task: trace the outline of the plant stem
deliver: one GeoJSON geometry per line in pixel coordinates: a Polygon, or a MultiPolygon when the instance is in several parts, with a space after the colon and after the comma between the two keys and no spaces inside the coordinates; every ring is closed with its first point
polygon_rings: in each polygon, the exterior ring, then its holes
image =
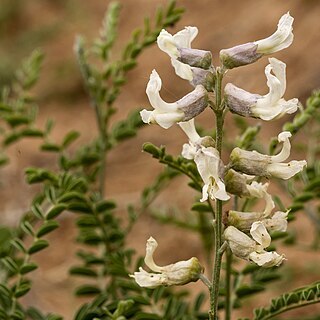
{"type": "Polygon", "coordinates": [[[225,306],[225,320],[231,320],[231,315],[233,304],[232,306],[231,298],[231,294],[232,290],[231,285],[231,280],[232,260],[232,253],[230,249],[228,248],[226,252],[226,287],[225,306]]]}
{"type": "MultiPolygon", "coordinates": [[[[217,199],[216,202],[216,208],[215,215],[216,219],[215,234],[215,256],[213,272],[212,277],[212,284],[210,292],[210,309],[209,314],[210,320],[218,320],[218,304],[219,290],[220,280],[221,266],[223,251],[219,251],[221,247],[222,243],[222,201],[217,199]]],[[[221,87],[223,76],[223,72],[218,67],[216,72],[215,95],[215,103],[216,125],[216,148],[221,157],[222,146],[223,132],[223,124],[224,120],[223,113],[223,107],[221,93],[221,87]]]]}

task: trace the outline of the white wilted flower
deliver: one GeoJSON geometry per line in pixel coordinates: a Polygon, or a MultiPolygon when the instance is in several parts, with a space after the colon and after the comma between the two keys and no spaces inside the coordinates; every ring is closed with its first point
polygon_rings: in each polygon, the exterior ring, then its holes
{"type": "Polygon", "coordinates": [[[233,112],[243,116],[247,116],[261,119],[267,121],[279,118],[288,113],[289,114],[296,112],[298,108],[299,102],[296,98],[287,101],[282,98],[286,89],[286,64],[275,58],[270,58],[269,61],[270,64],[266,66],[265,71],[267,79],[267,84],[270,92],[263,96],[257,94],[253,94],[235,86],[234,84],[228,83],[225,88],[225,93],[229,109],[233,112]]]}
{"type": "Polygon", "coordinates": [[[246,260],[250,260],[254,262],[260,266],[265,267],[279,266],[284,259],[284,256],[279,254],[275,252],[268,252],[263,249],[267,248],[271,242],[271,238],[266,228],[262,222],[254,222],[251,227],[250,232],[252,238],[251,238],[243,232],[232,226],[227,227],[224,233],[225,240],[226,240],[232,252],[238,257],[246,260]]]}
{"type": "Polygon", "coordinates": [[[162,100],[160,93],[162,82],[157,72],[154,69],[150,75],[150,79],[147,86],[146,92],[150,102],[154,109],[152,112],[145,109],[140,112],[143,122],[148,123],[158,123],[162,127],[166,129],[170,127],[174,124],[181,121],[188,121],[202,112],[207,107],[207,92],[203,86],[199,85],[191,92],[179,100],[173,103],[168,103],[162,100]]]}
{"type": "Polygon", "coordinates": [[[224,183],[222,179],[224,168],[224,166],[220,158],[219,152],[214,147],[214,140],[210,137],[205,137],[201,138],[196,131],[193,119],[188,122],[183,122],[179,123],[180,127],[182,128],[189,138],[189,144],[184,144],[183,147],[182,156],[187,159],[193,159],[197,166],[198,171],[204,183],[202,190],[202,195],[201,202],[206,201],[209,197],[212,199],[227,200],[231,198],[226,192],[224,183]]]}
{"type": "Polygon", "coordinates": [[[172,64],[177,75],[183,79],[190,81],[193,86],[200,84],[210,87],[213,80],[213,76],[211,72],[207,70],[211,67],[212,61],[212,55],[210,51],[200,50],[191,48],[191,44],[197,35],[198,33],[198,28],[189,26],[173,35],[163,29],[160,33],[157,39],[157,43],[159,48],[170,56],[172,64]]]}
{"type": "Polygon", "coordinates": [[[278,141],[283,143],[282,149],[278,155],[272,156],[262,154],[256,151],[249,151],[238,148],[233,149],[230,156],[231,162],[231,167],[235,170],[251,175],[270,177],[271,176],[287,180],[289,179],[302,170],[308,163],[304,160],[299,161],[293,160],[287,163],[283,163],[290,155],[291,145],[289,139],[292,136],[290,132],[285,131],[278,134],[278,141]]]}
{"type": "Polygon", "coordinates": [[[289,13],[285,13],[279,20],[277,30],[270,36],[264,39],[235,46],[231,48],[220,50],[220,59],[226,68],[231,69],[237,67],[242,66],[253,63],[266,54],[271,54],[286,48],[292,44],[294,36],[292,32],[293,28],[292,27],[294,19],[289,13]]]}
{"type": "Polygon", "coordinates": [[[146,271],[140,267],[138,272],[134,272],[134,274],[129,276],[135,279],[135,280],[139,286],[149,288],[154,288],[158,286],[162,286],[183,285],[187,283],[197,281],[204,270],[197,258],[193,257],[191,259],[184,261],[180,261],[176,263],[160,267],[154,262],[153,255],[158,245],[157,241],[151,237],[147,241],[146,250],[145,263],[154,273],[150,273],[146,271]]]}

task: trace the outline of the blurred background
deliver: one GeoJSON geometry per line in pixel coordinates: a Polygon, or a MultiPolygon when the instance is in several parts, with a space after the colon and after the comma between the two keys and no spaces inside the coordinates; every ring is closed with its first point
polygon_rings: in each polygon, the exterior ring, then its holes
{"type": "MultiPolygon", "coordinates": [[[[34,93],[39,105],[39,127],[43,126],[48,118],[52,118],[56,123],[54,135],[57,140],[69,130],[74,129],[81,132],[80,144],[94,138],[97,131],[94,116],[73,51],[75,36],[81,33],[89,42],[97,36],[109,1],[95,0],[87,1],[65,0],[0,0],[0,85],[9,84],[13,78],[15,70],[23,58],[29,55],[34,48],[41,47],[45,53],[44,67],[34,93]]],[[[320,2],[316,0],[270,0],[266,1],[248,0],[237,1],[229,0],[176,1],[187,10],[182,19],[170,32],[174,33],[189,25],[198,27],[199,33],[192,47],[212,51],[215,65],[219,63],[219,50],[266,37],[273,33],[281,15],[288,11],[295,18],[294,27],[295,39],[291,47],[273,55],[287,64],[287,90],[284,98],[290,99],[296,97],[304,104],[311,91],[320,86],[320,18],[320,2]]],[[[117,214],[124,217],[127,204],[138,202],[142,189],[152,182],[163,167],[148,155],[141,152],[141,145],[146,141],[166,146],[169,153],[178,155],[186,138],[180,129],[176,127],[166,130],[154,125],[144,127],[135,138],[122,143],[110,155],[107,166],[106,195],[120,203],[117,214]]],[[[45,310],[59,313],[70,319],[75,309],[83,300],[70,296],[77,280],[68,276],[68,270],[74,259],[70,253],[76,245],[72,216],[65,215],[61,218],[63,222],[60,230],[49,237],[53,246],[36,256],[42,267],[33,275],[35,284],[33,290],[25,298],[25,304],[34,304],[45,310]]],[[[30,187],[25,183],[23,169],[29,166],[55,166],[55,158],[38,151],[37,140],[24,140],[9,148],[10,164],[0,171],[0,223],[14,225],[28,208],[37,187],[30,187]]],[[[162,96],[165,101],[176,101],[191,90],[191,85],[175,76],[167,55],[160,51],[156,46],[151,46],[138,58],[139,66],[129,73],[129,77],[116,104],[118,111],[114,117],[114,121],[124,118],[130,111],[150,107],[144,92],[152,69],[156,68],[163,81],[162,96]]],[[[271,295],[320,279],[319,253],[308,249],[313,237],[313,229],[310,221],[300,212],[298,220],[289,226],[299,235],[299,246],[292,248],[280,247],[289,260],[284,267],[286,276],[281,283],[277,282],[268,292],[258,295],[258,303],[249,299],[241,315],[249,316],[253,305],[263,305],[271,295]]],[[[151,235],[159,241],[158,263],[169,263],[194,256],[202,257],[200,241],[197,236],[169,226],[162,225],[146,213],[135,226],[129,237],[130,243],[140,254],[144,253],[145,241],[151,235]]],[[[122,0],[119,37],[116,47],[120,49],[135,28],[142,25],[145,16],[154,16],[157,6],[167,2],[154,0],[122,0]]],[[[179,177],[158,197],[153,205],[158,209],[189,211],[196,194],[186,186],[187,179],[179,177]]],[[[225,79],[248,91],[263,94],[267,92],[264,70],[268,58],[262,58],[256,64],[230,71],[225,79]]],[[[267,145],[269,138],[277,135],[283,123],[290,118],[285,117],[271,123],[263,123],[260,137],[267,145]]],[[[199,118],[199,123],[208,130],[214,126],[214,118],[208,109],[199,118]]],[[[226,138],[232,141],[236,133],[232,118],[228,116],[227,121],[226,138]]],[[[299,134],[292,142],[297,145],[305,142],[306,136],[299,134]]],[[[310,307],[297,314],[314,314],[317,307],[310,307]]],[[[192,284],[194,290],[204,289],[200,285],[192,284]]],[[[304,154],[296,152],[297,159],[304,159],[304,154]]],[[[272,186],[273,193],[281,190],[276,186],[272,186]]]]}

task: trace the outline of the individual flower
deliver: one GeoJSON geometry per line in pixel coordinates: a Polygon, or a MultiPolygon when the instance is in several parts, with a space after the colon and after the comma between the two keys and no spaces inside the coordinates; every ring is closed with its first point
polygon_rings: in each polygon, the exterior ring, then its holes
{"type": "Polygon", "coordinates": [[[265,226],[260,222],[254,222],[251,227],[250,232],[252,238],[251,238],[243,232],[232,226],[227,227],[224,233],[225,240],[226,240],[231,250],[237,257],[254,262],[260,266],[264,267],[268,267],[279,266],[284,259],[284,256],[279,254],[275,252],[268,252],[263,249],[267,248],[271,242],[271,238],[265,226]]]}
{"type": "Polygon", "coordinates": [[[191,44],[197,35],[199,30],[195,27],[188,26],[174,35],[172,35],[163,29],[160,33],[157,39],[157,43],[160,49],[169,55],[173,66],[177,75],[183,79],[190,81],[195,87],[198,83],[204,85],[213,81],[213,74],[207,70],[211,67],[212,61],[212,55],[210,51],[200,50],[191,48],[191,44]]]}
{"type": "Polygon", "coordinates": [[[291,145],[289,139],[291,136],[291,132],[285,131],[278,134],[278,141],[283,143],[282,150],[275,156],[264,155],[256,151],[249,151],[238,148],[233,149],[230,156],[231,161],[230,165],[234,170],[242,172],[246,174],[260,176],[269,177],[271,176],[287,180],[289,179],[302,170],[308,163],[304,160],[299,161],[293,160],[287,163],[283,163],[290,155],[291,145]]]}
{"type": "Polygon", "coordinates": [[[130,277],[134,278],[138,285],[142,287],[153,288],[160,286],[185,285],[184,284],[197,281],[204,270],[200,264],[197,258],[193,257],[186,261],[180,261],[176,263],[161,267],[154,262],[153,255],[158,245],[157,241],[151,237],[147,241],[146,249],[145,264],[155,273],[150,273],[146,271],[141,267],[139,268],[139,272],[135,272],[130,277]]]}
{"type": "Polygon", "coordinates": [[[263,96],[257,94],[253,94],[235,86],[229,82],[225,87],[225,93],[229,110],[242,116],[258,118],[267,121],[279,118],[287,113],[290,114],[296,112],[299,104],[299,100],[295,98],[287,101],[282,98],[286,89],[286,64],[275,58],[270,58],[269,61],[270,64],[266,66],[265,71],[267,79],[267,84],[270,92],[263,96]]]}
{"type": "Polygon", "coordinates": [[[274,202],[271,195],[267,191],[268,183],[262,184],[254,181],[249,185],[247,185],[249,196],[257,198],[263,198],[266,203],[264,210],[259,212],[246,212],[231,210],[228,211],[226,215],[225,221],[224,221],[226,225],[231,225],[239,229],[245,231],[249,230],[254,222],[259,221],[265,221],[271,214],[275,206],[274,202]]]}
{"type": "Polygon", "coordinates": [[[145,109],[140,112],[143,122],[150,124],[151,123],[156,123],[166,129],[170,127],[174,124],[181,121],[188,121],[202,112],[207,107],[207,92],[203,86],[199,85],[191,92],[179,100],[173,103],[168,103],[162,100],[159,93],[161,89],[162,83],[161,79],[156,71],[154,69],[150,75],[150,79],[147,86],[146,92],[150,102],[154,109],[152,112],[145,109]]]}
{"type": "Polygon", "coordinates": [[[279,21],[277,30],[270,36],[264,39],[240,45],[228,49],[224,49],[220,51],[220,59],[225,67],[229,69],[253,63],[266,54],[271,54],[286,48],[290,46],[293,41],[292,25],[294,20],[292,16],[288,12],[281,17],[279,21]]]}
{"type": "Polygon", "coordinates": [[[183,157],[187,159],[193,159],[197,166],[198,171],[204,183],[202,190],[202,195],[201,202],[206,201],[209,197],[212,199],[217,199],[225,201],[231,198],[226,192],[224,183],[222,179],[224,172],[224,166],[220,158],[219,152],[214,147],[214,140],[209,136],[201,138],[196,131],[194,124],[194,120],[193,119],[188,122],[183,122],[179,123],[180,127],[182,128],[189,138],[189,144],[184,144],[182,154],[183,157]]]}

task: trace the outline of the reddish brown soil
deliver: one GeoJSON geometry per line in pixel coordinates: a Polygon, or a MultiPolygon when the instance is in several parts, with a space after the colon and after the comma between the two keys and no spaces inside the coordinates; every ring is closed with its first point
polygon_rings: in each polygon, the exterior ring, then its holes
{"type": "MultiPolygon", "coordinates": [[[[81,34],[91,40],[97,33],[109,1],[92,0],[88,1],[27,1],[22,4],[22,9],[3,31],[3,42],[0,53],[13,66],[36,46],[42,46],[47,54],[40,81],[35,90],[40,102],[39,126],[43,125],[48,117],[56,121],[54,136],[59,140],[70,128],[81,131],[80,142],[85,143],[97,134],[94,114],[83,91],[80,74],[72,51],[75,34],[81,34]]],[[[294,30],[295,40],[292,47],[274,55],[287,63],[287,98],[298,97],[303,103],[313,88],[319,87],[320,81],[319,69],[320,65],[319,54],[320,2],[316,0],[301,1],[255,0],[232,1],[206,0],[196,1],[177,1],[186,8],[186,13],[172,32],[179,30],[187,25],[197,25],[200,33],[194,43],[194,47],[211,50],[217,64],[219,49],[263,38],[273,32],[280,16],[288,10],[295,18],[294,30]]],[[[142,142],[150,141],[157,145],[166,145],[169,152],[179,154],[186,138],[177,127],[167,131],[157,126],[147,126],[139,132],[137,137],[118,146],[108,157],[106,184],[106,195],[119,202],[118,214],[124,216],[124,211],[128,203],[138,203],[141,190],[150,183],[161,169],[160,165],[148,155],[141,152],[142,142]]],[[[75,309],[82,301],[71,294],[79,280],[68,277],[68,269],[76,260],[70,253],[76,246],[72,214],[61,218],[62,228],[51,236],[51,248],[36,256],[41,268],[33,274],[34,288],[25,299],[25,303],[35,305],[44,310],[60,313],[70,320],[75,309]]],[[[49,155],[39,154],[35,141],[25,141],[10,148],[11,163],[1,173],[1,222],[15,224],[29,205],[36,188],[28,186],[24,181],[23,169],[28,166],[55,166],[55,159],[49,155]]],[[[122,119],[131,110],[149,105],[144,92],[151,69],[156,68],[163,81],[162,97],[171,102],[183,96],[190,88],[188,84],[175,76],[167,56],[155,46],[146,50],[139,58],[139,66],[128,75],[128,80],[117,103],[119,110],[114,120],[122,119]]],[[[319,253],[304,249],[312,240],[313,227],[304,214],[300,212],[298,220],[289,227],[299,233],[299,244],[296,248],[280,247],[288,259],[283,268],[286,274],[286,281],[273,285],[268,293],[258,295],[257,300],[249,300],[240,316],[250,316],[253,306],[262,305],[273,295],[319,279],[319,253]]],[[[160,264],[196,256],[203,260],[200,240],[195,236],[168,226],[161,225],[145,214],[134,227],[127,243],[143,255],[146,240],[151,234],[159,241],[159,249],[157,255],[160,264]]],[[[153,15],[156,7],[166,1],[122,0],[122,10],[120,23],[118,51],[125,42],[133,29],[141,25],[145,15],[153,15]]],[[[251,92],[265,93],[267,89],[263,71],[268,59],[264,58],[255,64],[228,73],[226,81],[230,81],[251,92]]],[[[182,211],[189,210],[195,194],[185,186],[186,179],[179,178],[153,203],[157,208],[178,207],[182,211]]],[[[285,118],[269,124],[264,124],[262,134],[265,142],[271,136],[276,136],[285,118]]],[[[210,128],[215,120],[207,110],[199,120],[204,127],[210,128]]],[[[312,306],[294,315],[302,317],[320,312],[319,308],[312,306]]],[[[226,135],[231,141],[235,134],[232,119],[228,117],[226,135]]],[[[199,284],[193,284],[188,287],[197,291],[204,288],[199,284]]]]}

